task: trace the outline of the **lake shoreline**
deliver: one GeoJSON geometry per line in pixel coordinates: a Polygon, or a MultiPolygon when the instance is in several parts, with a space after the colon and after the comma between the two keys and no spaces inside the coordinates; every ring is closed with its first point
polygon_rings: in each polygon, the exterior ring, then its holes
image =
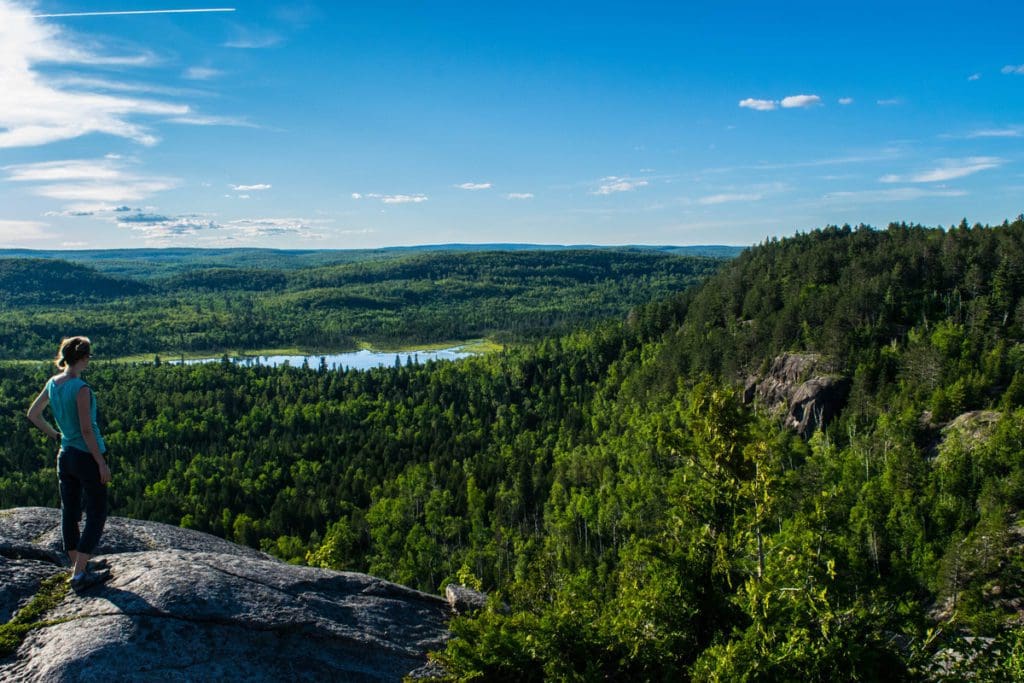
{"type": "MultiPolygon", "coordinates": [[[[458,348],[476,355],[482,355],[502,350],[506,346],[485,338],[479,339],[459,340],[390,346],[378,345],[363,341],[359,342],[356,348],[347,347],[341,348],[312,350],[299,347],[285,347],[244,350],[240,349],[193,351],[184,352],[176,351],[134,354],[110,359],[99,359],[114,362],[137,363],[152,363],[155,357],[159,357],[162,362],[209,360],[219,360],[226,355],[230,358],[252,358],[272,356],[304,356],[313,357],[339,355],[367,350],[376,353],[399,353],[432,352],[458,348]]],[[[16,362],[35,362],[33,361],[12,361],[16,362]]]]}

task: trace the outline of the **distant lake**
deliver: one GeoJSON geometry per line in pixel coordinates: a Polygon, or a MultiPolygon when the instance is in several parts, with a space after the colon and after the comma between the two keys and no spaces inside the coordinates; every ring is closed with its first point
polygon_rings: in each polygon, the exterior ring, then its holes
{"type": "MultiPolygon", "coordinates": [[[[229,357],[230,362],[246,366],[276,366],[288,365],[295,367],[301,367],[305,364],[314,369],[319,368],[322,361],[330,370],[342,370],[346,369],[365,370],[380,367],[393,367],[397,357],[403,366],[409,363],[421,364],[431,360],[440,360],[451,361],[475,355],[459,346],[446,349],[390,352],[365,350],[335,354],[250,356],[229,357]]],[[[219,362],[223,358],[206,358],[204,359],[186,359],[184,364],[219,362]]],[[[169,363],[181,363],[181,360],[168,360],[169,363]]]]}

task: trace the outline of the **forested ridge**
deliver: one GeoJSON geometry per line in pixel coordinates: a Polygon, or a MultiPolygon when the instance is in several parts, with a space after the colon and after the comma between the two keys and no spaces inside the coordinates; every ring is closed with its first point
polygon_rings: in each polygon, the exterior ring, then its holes
{"type": "MultiPolygon", "coordinates": [[[[830,228],[756,245],[701,285],[632,309],[627,316],[484,357],[362,372],[291,368],[102,364],[89,369],[115,474],[111,497],[116,512],[215,532],[299,563],[366,571],[432,592],[454,579],[492,593],[487,611],[452,622],[456,637],[439,657],[456,680],[1020,680],[1024,673],[1024,519],[1024,217],[999,226],[830,228]],[[784,351],[825,356],[850,383],[849,398],[839,417],[806,441],[782,427],[777,416],[743,402],[740,386],[784,351]]],[[[56,503],[51,445],[31,431],[21,415],[51,369],[25,364],[0,366],[5,443],[0,444],[0,507],[56,503]]]]}
{"type": "Polygon", "coordinates": [[[298,347],[313,353],[354,349],[361,340],[384,345],[419,344],[488,337],[512,343],[569,331],[586,323],[622,315],[631,307],[695,284],[717,270],[725,260],[632,249],[594,249],[492,252],[433,251],[385,258],[373,255],[339,264],[281,268],[265,265],[210,266],[206,261],[214,256],[195,256],[195,266],[166,274],[137,280],[108,275],[86,264],[42,259],[0,259],[0,358],[24,359],[45,357],[68,329],[102,340],[106,358],[145,354],[206,354],[216,357],[227,351],[298,347]]]}

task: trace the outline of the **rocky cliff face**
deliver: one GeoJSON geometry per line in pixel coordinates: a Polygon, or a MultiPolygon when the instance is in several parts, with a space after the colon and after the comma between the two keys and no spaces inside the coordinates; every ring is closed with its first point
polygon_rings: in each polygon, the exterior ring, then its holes
{"type": "Polygon", "coordinates": [[[784,354],[775,358],[766,375],[749,377],[745,385],[744,400],[748,403],[756,401],[773,411],[784,412],[784,424],[806,438],[838,414],[845,404],[849,391],[849,380],[835,373],[831,364],[817,354],[784,354]]]}
{"type": "MultiPolygon", "coordinates": [[[[426,664],[426,652],[444,646],[450,609],[443,599],[361,574],[294,566],[212,536],[157,523],[110,518],[98,552],[107,558],[112,578],[79,594],[61,588],[57,605],[44,614],[12,654],[0,659],[0,681],[80,681],[305,680],[396,681],[426,664]]],[[[60,511],[43,508],[20,508],[0,512],[0,623],[6,623],[37,594],[45,579],[67,569],[60,548],[60,511]]]]}

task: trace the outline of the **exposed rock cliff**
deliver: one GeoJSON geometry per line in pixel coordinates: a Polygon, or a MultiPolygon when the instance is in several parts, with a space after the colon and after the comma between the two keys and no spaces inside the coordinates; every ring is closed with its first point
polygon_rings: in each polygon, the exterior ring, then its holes
{"type": "MultiPolygon", "coordinates": [[[[106,557],[113,578],[78,595],[68,590],[41,619],[46,624],[30,630],[16,651],[0,661],[0,681],[73,681],[310,680],[393,681],[426,664],[426,651],[440,648],[447,637],[446,622],[452,614],[445,600],[369,576],[291,565],[209,535],[156,523],[110,518],[98,552],[106,557]]],[[[0,511],[0,623],[5,623],[37,593],[46,578],[64,570],[60,546],[59,511],[42,507],[0,511]]]]}
{"type": "Polygon", "coordinates": [[[745,387],[744,399],[747,404],[756,400],[770,410],[784,412],[784,424],[806,438],[838,414],[845,404],[849,391],[849,380],[835,373],[834,367],[817,354],[783,354],[775,358],[766,375],[748,377],[745,387]]]}

